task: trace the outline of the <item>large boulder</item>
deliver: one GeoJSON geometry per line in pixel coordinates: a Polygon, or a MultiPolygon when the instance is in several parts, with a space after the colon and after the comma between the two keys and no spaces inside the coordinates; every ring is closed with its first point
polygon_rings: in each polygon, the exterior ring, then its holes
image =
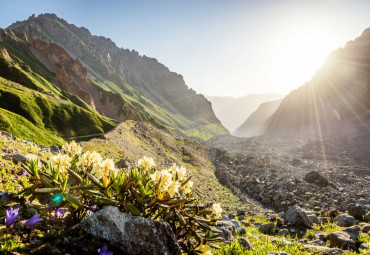
{"type": "Polygon", "coordinates": [[[274,223],[272,222],[264,224],[263,224],[258,228],[260,232],[265,234],[270,233],[273,231],[274,227],[274,223]]]}
{"type": "Polygon", "coordinates": [[[321,187],[324,187],[329,185],[329,181],[319,173],[316,171],[311,171],[304,176],[304,180],[307,182],[315,184],[321,187]]]}
{"type": "Polygon", "coordinates": [[[309,218],[306,213],[303,209],[296,205],[292,207],[283,215],[283,218],[286,224],[290,226],[300,228],[298,227],[311,228],[313,227],[313,223],[312,222],[309,218]]]}
{"type": "Polygon", "coordinates": [[[120,212],[117,207],[108,206],[82,221],[72,228],[76,230],[82,230],[95,237],[104,239],[112,243],[121,249],[123,254],[147,255],[149,250],[151,254],[166,254],[170,255],[175,254],[180,254],[180,250],[173,232],[171,228],[166,222],[139,217],[132,216],[128,214],[120,212]]]}
{"type": "Polygon", "coordinates": [[[347,249],[356,249],[356,244],[358,240],[360,228],[359,226],[353,226],[351,227],[350,227],[340,231],[334,232],[328,235],[328,238],[330,242],[330,247],[335,247],[347,249]]]}
{"type": "Polygon", "coordinates": [[[366,213],[366,211],[365,206],[364,206],[360,204],[351,203],[350,205],[349,203],[347,210],[348,210],[348,214],[359,220],[362,220],[366,213]]]}
{"type": "Polygon", "coordinates": [[[232,222],[228,221],[218,221],[216,226],[215,226],[217,229],[222,231],[223,232],[218,235],[228,241],[234,241],[237,235],[235,226],[232,222]]]}
{"type": "Polygon", "coordinates": [[[340,215],[335,218],[334,217],[334,221],[338,226],[343,227],[349,227],[355,225],[357,222],[357,220],[353,217],[349,215],[345,214],[341,214],[343,215],[340,215]]]}
{"type": "Polygon", "coordinates": [[[31,160],[37,160],[37,156],[33,154],[30,154],[22,155],[18,153],[5,153],[0,155],[6,160],[10,160],[17,164],[17,163],[21,163],[20,162],[24,164],[28,161],[31,160]]]}

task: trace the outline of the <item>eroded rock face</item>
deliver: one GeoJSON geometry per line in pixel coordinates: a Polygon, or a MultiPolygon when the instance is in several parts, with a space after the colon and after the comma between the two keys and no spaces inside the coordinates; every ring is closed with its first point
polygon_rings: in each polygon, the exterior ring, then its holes
{"type": "Polygon", "coordinates": [[[164,254],[169,255],[181,253],[177,244],[176,239],[169,225],[163,221],[153,220],[140,217],[135,217],[125,213],[120,212],[117,207],[108,206],[87,218],[77,225],[72,228],[75,229],[81,229],[90,234],[96,237],[105,239],[110,242],[112,242],[119,247],[126,254],[135,254],[139,255],[156,254],[164,254]]]}
{"type": "Polygon", "coordinates": [[[293,227],[299,227],[312,228],[313,224],[311,220],[309,218],[304,210],[298,206],[293,206],[284,214],[283,218],[287,224],[293,227]]]}

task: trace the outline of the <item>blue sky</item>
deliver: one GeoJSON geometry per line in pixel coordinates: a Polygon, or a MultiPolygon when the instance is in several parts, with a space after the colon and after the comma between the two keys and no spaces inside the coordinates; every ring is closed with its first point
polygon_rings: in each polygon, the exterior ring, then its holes
{"type": "Polygon", "coordinates": [[[92,34],[109,37],[120,47],[136,50],[142,55],[156,58],[172,70],[183,75],[187,85],[200,93],[210,95],[241,96],[251,93],[287,93],[308,81],[330,52],[359,36],[365,28],[370,27],[370,0],[349,1],[341,0],[313,0],[309,1],[297,0],[246,1],[238,0],[194,0],[94,1],[43,1],[39,0],[17,1],[0,0],[0,27],[6,27],[15,21],[27,19],[31,14],[54,13],[70,23],[88,28],[92,34]]]}

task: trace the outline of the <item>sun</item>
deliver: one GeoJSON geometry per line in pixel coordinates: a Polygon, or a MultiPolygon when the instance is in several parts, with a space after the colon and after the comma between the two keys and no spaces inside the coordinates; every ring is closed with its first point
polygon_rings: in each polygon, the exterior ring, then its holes
{"type": "Polygon", "coordinates": [[[307,29],[297,29],[297,31],[286,36],[280,39],[276,47],[272,66],[273,78],[282,91],[288,92],[302,85],[306,82],[309,81],[316,71],[325,61],[327,57],[336,47],[335,41],[330,36],[330,35],[322,31],[318,28],[312,29],[305,28],[307,29]]]}

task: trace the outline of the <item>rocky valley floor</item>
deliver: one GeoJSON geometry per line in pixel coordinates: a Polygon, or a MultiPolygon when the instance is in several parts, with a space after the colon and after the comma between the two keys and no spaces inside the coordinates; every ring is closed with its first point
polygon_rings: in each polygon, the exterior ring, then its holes
{"type": "MultiPolygon", "coordinates": [[[[370,206],[369,196],[370,160],[369,137],[318,139],[269,139],[265,138],[243,139],[230,136],[216,137],[205,143],[196,142],[153,127],[146,123],[130,121],[121,124],[111,132],[98,139],[82,142],[83,150],[98,151],[102,156],[113,158],[117,166],[122,168],[133,167],[142,156],[152,156],[159,168],[166,168],[176,163],[187,167],[196,188],[195,194],[201,203],[220,202],[223,209],[223,216],[217,225],[221,236],[229,241],[219,244],[220,250],[213,249],[214,254],[339,254],[369,254],[370,206]]],[[[21,198],[11,195],[30,185],[28,177],[23,175],[19,163],[36,156],[45,160],[59,150],[57,146],[48,147],[17,139],[4,133],[0,138],[1,161],[0,186],[1,197],[0,222],[0,235],[7,233],[3,221],[6,207],[20,203],[27,210],[21,217],[29,217],[36,209],[37,205],[31,205],[21,198]]],[[[15,254],[74,254],[78,251],[99,247],[107,242],[99,239],[85,240],[85,248],[76,248],[76,239],[60,230],[69,227],[60,222],[60,229],[48,229],[47,225],[11,239],[1,245],[0,252],[15,254]]],[[[113,244],[108,246],[117,254],[122,254],[113,244]]]]}

